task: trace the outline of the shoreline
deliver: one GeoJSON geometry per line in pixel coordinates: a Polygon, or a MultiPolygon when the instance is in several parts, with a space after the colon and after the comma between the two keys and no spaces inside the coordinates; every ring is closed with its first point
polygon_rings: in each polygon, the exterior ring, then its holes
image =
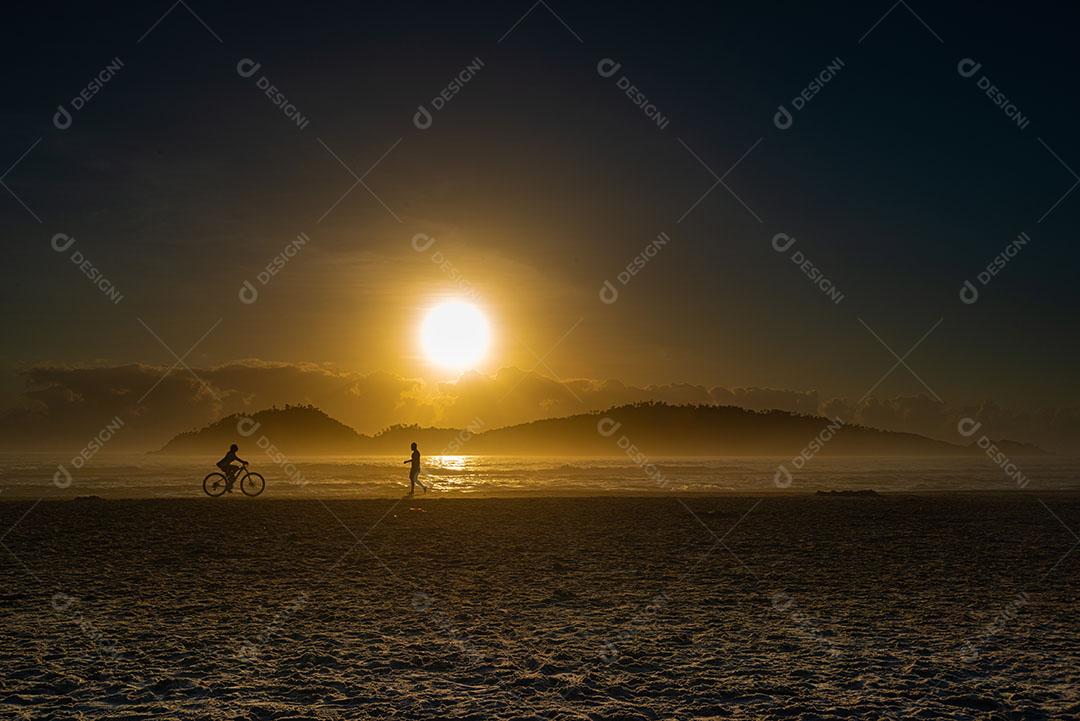
{"type": "MultiPolygon", "coordinates": [[[[1042,497],[1080,497],[1080,488],[1072,489],[1021,490],[999,489],[960,489],[893,491],[874,491],[874,495],[853,495],[848,488],[839,493],[818,493],[818,489],[806,491],[752,491],[742,490],[726,492],[711,491],[671,493],[644,493],[640,491],[615,491],[599,493],[593,490],[576,493],[561,491],[554,493],[527,491],[465,494],[445,493],[418,494],[411,497],[412,502],[525,501],[565,500],[582,501],[620,499],[633,500],[694,499],[810,499],[871,502],[892,498],[1003,497],[1012,496],[1035,499],[1042,497]]],[[[201,495],[181,496],[101,496],[94,494],[72,496],[29,495],[18,498],[0,497],[0,504],[41,503],[73,503],[164,502],[209,503],[217,501],[223,503],[353,503],[403,501],[411,498],[406,495],[391,495],[350,497],[313,495],[300,497],[264,496],[252,498],[237,494],[229,498],[212,498],[201,495]]]]}

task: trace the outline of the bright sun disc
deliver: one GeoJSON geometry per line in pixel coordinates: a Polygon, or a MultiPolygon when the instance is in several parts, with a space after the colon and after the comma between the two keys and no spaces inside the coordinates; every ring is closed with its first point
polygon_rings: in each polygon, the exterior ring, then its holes
{"type": "Polygon", "coordinates": [[[488,321],[480,310],[474,305],[459,301],[451,301],[439,305],[429,311],[422,324],[420,332],[421,345],[425,355],[432,362],[443,367],[461,370],[472,368],[485,357],[490,343],[490,331],[488,321]]]}

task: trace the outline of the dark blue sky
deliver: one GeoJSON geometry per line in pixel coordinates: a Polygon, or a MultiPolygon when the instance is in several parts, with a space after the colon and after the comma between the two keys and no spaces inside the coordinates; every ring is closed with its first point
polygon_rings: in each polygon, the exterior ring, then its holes
{"type": "MultiPolygon", "coordinates": [[[[499,364],[531,366],[527,345],[566,376],[814,389],[859,398],[895,361],[866,325],[901,354],[944,318],[908,360],[932,391],[951,403],[990,398],[1018,406],[1076,403],[1077,246],[1073,238],[1080,192],[1046,213],[1079,180],[1063,164],[1080,169],[1080,144],[1074,136],[1077,10],[1055,3],[908,3],[859,3],[539,4],[507,35],[531,5],[519,4],[200,3],[170,4],[28,5],[7,10],[15,37],[5,44],[3,168],[38,143],[2,180],[17,196],[0,194],[0,224],[9,253],[4,267],[5,369],[43,363],[171,362],[139,318],[183,351],[219,318],[224,321],[188,361],[207,365],[244,357],[333,363],[350,368],[415,373],[411,358],[393,355],[417,297],[447,277],[407,243],[416,231],[432,233],[515,333],[506,333],[499,364]],[[252,307],[237,304],[237,289],[300,231],[314,240],[252,307]],[[68,233],[125,297],[113,305],[48,243],[57,232],[68,233]],[[596,292],[662,230],[673,239],[606,306],[596,292]],[[300,131],[235,67],[250,57],[311,123],[300,131]],[[958,292],[1023,230],[1032,240],[968,306],[958,292]],[[475,56],[485,65],[422,131],[411,120],[475,56]],[[836,305],[769,241],[781,231],[844,295],[836,305]],[[61,131],[51,120],[115,56],[124,66],[61,131]],[[782,131],[772,118],[838,56],[845,65],[782,131]],[[660,130],[615,85],[625,74],[670,121],[660,130]],[[1031,122],[1021,130],[977,86],[985,74],[1031,122]],[[317,221],[354,181],[326,147],[360,175],[393,146],[367,180],[378,198],[358,186],[331,214],[317,221]],[[690,151],[721,176],[752,146],[753,150],[728,176],[710,194],[678,222],[715,180],[690,151]],[[967,56],[983,63],[978,75],[961,78],[956,63],[967,56]],[[606,57],[622,63],[617,76],[603,79],[595,68],[606,57]]],[[[901,366],[877,391],[883,394],[929,392],[901,366]]]]}

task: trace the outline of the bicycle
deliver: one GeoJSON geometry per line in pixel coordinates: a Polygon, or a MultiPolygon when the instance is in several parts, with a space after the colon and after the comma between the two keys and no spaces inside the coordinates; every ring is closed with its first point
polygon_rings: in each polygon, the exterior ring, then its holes
{"type": "MultiPolygon", "coordinates": [[[[260,495],[265,488],[265,478],[260,474],[249,471],[246,465],[234,473],[233,484],[239,480],[241,490],[246,496],[253,497],[260,495]]],[[[205,477],[203,483],[204,492],[211,497],[217,497],[224,494],[228,486],[228,482],[224,473],[220,472],[212,472],[205,477]]]]}

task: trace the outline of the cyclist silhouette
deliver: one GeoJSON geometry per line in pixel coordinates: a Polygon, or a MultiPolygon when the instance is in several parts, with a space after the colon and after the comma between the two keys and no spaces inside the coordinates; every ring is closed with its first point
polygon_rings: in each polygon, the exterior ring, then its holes
{"type": "Polygon", "coordinates": [[[238,449],[238,445],[234,443],[230,447],[228,452],[216,465],[226,475],[226,492],[232,492],[236,472],[243,466],[247,466],[248,462],[238,457],[237,453],[238,449]],[[234,464],[233,461],[239,461],[242,466],[234,464]]]}

